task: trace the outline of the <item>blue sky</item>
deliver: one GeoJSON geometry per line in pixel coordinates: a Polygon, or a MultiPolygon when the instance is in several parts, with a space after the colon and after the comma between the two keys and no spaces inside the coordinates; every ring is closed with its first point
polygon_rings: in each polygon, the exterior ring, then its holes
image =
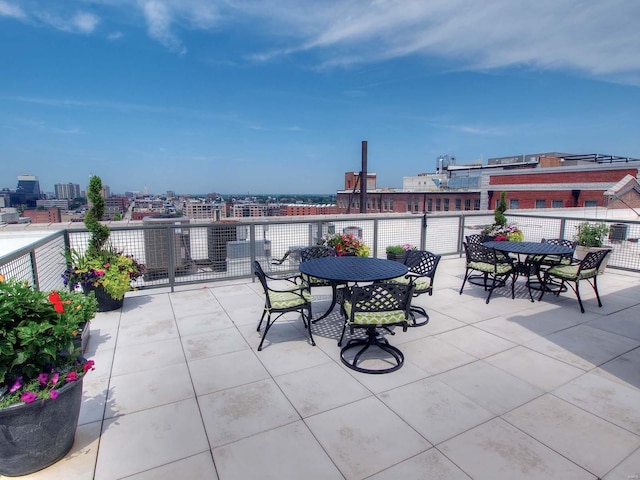
{"type": "Polygon", "coordinates": [[[632,0],[585,1],[571,0],[406,0],[340,1],[243,0],[0,0],[0,188],[15,188],[18,174],[38,175],[43,190],[52,191],[55,183],[77,182],[85,189],[90,174],[98,174],[114,193],[128,191],[222,193],[333,193],[344,186],[344,171],[359,171],[361,140],[368,141],[369,171],[378,173],[378,186],[401,187],[403,177],[434,171],[438,155],[450,154],[463,164],[493,157],[550,151],[610,154],[640,158],[640,3],[632,0]]]}

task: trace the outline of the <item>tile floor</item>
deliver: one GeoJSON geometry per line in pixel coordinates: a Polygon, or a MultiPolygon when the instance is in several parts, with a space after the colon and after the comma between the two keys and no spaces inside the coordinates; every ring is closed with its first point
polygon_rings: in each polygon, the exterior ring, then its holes
{"type": "MultiPolygon", "coordinates": [[[[587,313],[581,314],[572,292],[531,304],[521,284],[513,301],[506,290],[497,290],[488,306],[481,288],[469,285],[458,295],[464,266],[462,258],[443,258],[437,272],[434,296],[416,299],[432,314],[430,324],[389,337],[406,355],[405,366],[388,375],[363,375],[342,367],[336,342],[342,326],[337,312],[313,326],[317,347],[310,346],[300,320],[294,316],[273,325],[262,352],[255,351],[260,338],[255,329],[263,307],[259,284],[248,281],[194,286],[175,293],[149,289],[127,297],[122,311],[99,313],[92,326],[89,354],[97,366],[84,383],[84,399],[75,443],[70,453],[54,466],[23,478],[67,480],[164,479],[448,479],[640,479],[640,275],[611,269],[599,279],[604,308],[598,308],[588,285],[582,285],[587,313]]],[[[315,312],[328,304],[330,290],[316,289],[315,312]]]]}

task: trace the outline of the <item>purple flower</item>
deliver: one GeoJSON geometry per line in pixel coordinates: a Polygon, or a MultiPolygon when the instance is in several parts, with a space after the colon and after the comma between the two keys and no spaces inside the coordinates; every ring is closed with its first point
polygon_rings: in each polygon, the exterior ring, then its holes
{"type": "Polygon", "coordinates": [[[34,393],[27,391],[26,391],[21,395],[20,399],[26,403],[31,403],[37,399],[37,395],[34,393]]]}
{"type": "Polygon", "coordinates": [[[59,395],[59,392],[56,390],[51,390],[49,393],[50,398],[53,400],[57,399],[59,395]]]}
{"type": "Polygon", "coordinates": [[[21,377],[17,377],[12,387],[10,388],[9,393],[13,393],[22,387],[22,377],[20,376],[21,377]]]}
{"type": "Polygon", "coordinates": [[[52,385],[54,385],[54,386],[58,383],[59,379],[59,373],[57,372],[52,375],[50,380],[52,385]]]}
{"type": "Polygon", "coordinates": [[[48,381],[48,377],[49,377],[47,373],[42,373],[38,375],[38,380],[42,386],[46,386],[46,385],[48,381]]]}

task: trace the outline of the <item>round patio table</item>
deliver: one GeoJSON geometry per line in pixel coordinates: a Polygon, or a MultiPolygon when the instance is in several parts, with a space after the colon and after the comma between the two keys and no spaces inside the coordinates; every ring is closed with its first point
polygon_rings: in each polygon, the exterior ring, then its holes
{"type": "MultiPolygon", "coordinates": [[[[335,257],[326,257],[309,260],[301,263],[299,269],[301,273],[332,282],[339,283],[354,282],[352,283],[381,281],[406,275],[408,271],[407,265],[396,261],[375,258],[351,256],[337,256],[335,257]]],[[[333,309],[337,302],[337,290],[333,289],[332,301],[327,311],[319,317],[313,320],[314,323],[326,317],[333,309]]]]}

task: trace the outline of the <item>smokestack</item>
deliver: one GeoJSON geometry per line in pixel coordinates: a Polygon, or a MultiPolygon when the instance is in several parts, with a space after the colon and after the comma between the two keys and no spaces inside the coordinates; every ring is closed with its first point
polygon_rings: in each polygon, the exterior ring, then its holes
{"type": "Polygon", "coordinates": [[[360,190],[360,213],[366,213],[367,182],[367,141],[362,141],[362,162],[360,178],[361,189],[360,190]]]}

